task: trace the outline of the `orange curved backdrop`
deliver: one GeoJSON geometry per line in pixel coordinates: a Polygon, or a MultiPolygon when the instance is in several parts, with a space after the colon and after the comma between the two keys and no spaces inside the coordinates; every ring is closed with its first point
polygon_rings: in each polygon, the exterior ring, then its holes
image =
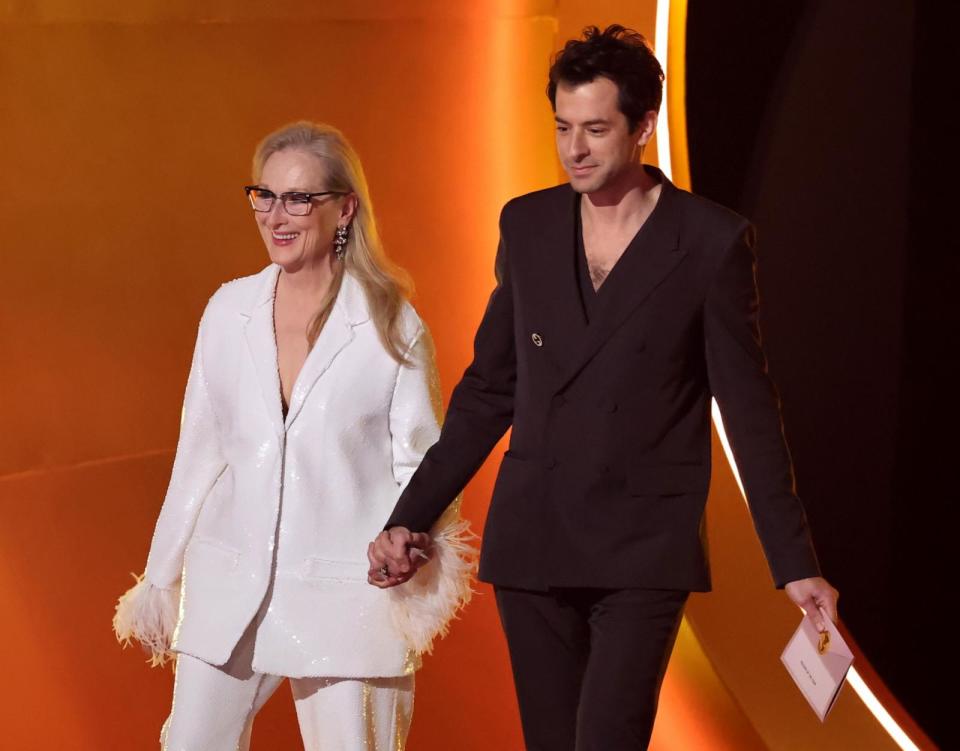
{"type": "MultiPolygon", "coordinates": [[[[560,181],[552,143],[552,116],[543,92],[550,53],[588,23],[622,22],[654,38],[656,2],[497,0],[463,3],[376,0],[275,4],[221,0],[94,0],[39,0],[0,8],[0,150],[6,170],[3,295],[0,299],[0,589],[5,599],[0,629],[8,678],[0,691],[4,749],[151,749],[169,707],[172,673],[148,669],[136,651],[120,652],[109,628],[114,600],[142,567],[169,473],[195,328],[205,301],[222,281],[258,271],[267,260],[242,195],[253,147],[262,135],[286,121],[307,118],[331,122],[348,134],[364,162],[388,250],[417,280],[416,305],[434,333],[445,395],[468,363],[473,333],[491,285],[499,208],[507,198],[560,181]]],[[[807,748],[894,748],[849,695],[842,697],[830,734],[821,732],[776,665],[752,679],[736,666],[746,656],[721,635],[724,628],[748,629],[750,607],[775,599],[730,474],[719,461],[709,523],[723,531],[715,599],[693,598],[666,681],[653,749],[807,748]]],[[[473,603],[418,676],[417,706],[410,746],[415,751],[523,748],[507,659],[490,588],[482,584],[473,603]]],[[[256,720],[253,748],[299,748],[290,690],[282,688],[256,720]]],[[[496,452],[465,493],[465,512],[481,529],[500,452],[496,452]]],[[[775,646],[785,640],[797,614],[776,599],[777,624],[750,660],[776,660],[775,646]]]]}

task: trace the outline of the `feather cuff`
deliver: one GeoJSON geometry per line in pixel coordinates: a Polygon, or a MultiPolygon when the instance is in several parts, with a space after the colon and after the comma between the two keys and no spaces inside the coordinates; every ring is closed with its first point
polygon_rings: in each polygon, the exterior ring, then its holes
{"type": "Polygon", "coordinates": [[[391,601],[391,614],[394,624],[412,649],[418,654],[431,653],[434,638],[447,635],[450,622],[469,601],[472,595],[471,580],[476,567],[477,549],[471,542],[478,538],[469,530],[469,522],[454,514],[443,516],[431,532],[432,550],[430,561],[424,564],[410,580],[389,590],[391,601]]]}
{"type": "Polygon", "coordinates": [[[137,583],[119,598],[113,620],[113,628],[119,642],[126,648],[134,638],[150,653],[149,662],[154,667],[161,666],[175,658],[170,648],[179,613],[180,586],[165,589],[156,586],[133,574],[137,583]]]}

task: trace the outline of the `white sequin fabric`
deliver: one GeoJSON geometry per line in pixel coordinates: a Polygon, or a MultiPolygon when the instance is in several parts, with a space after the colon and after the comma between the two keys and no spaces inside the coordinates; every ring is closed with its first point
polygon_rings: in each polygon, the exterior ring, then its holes
{"type": "MultiPolygon", "coordinates": [[[[459,600],[429,611],[428,619],[404,617],[405,599],[368,585],[366,549],[388,518],[401,491],[439,432],[433,399],[435,370],[429,336],[412,306],[403,308],[402,327],[409,363],[399,365],[382,346],[359,283],[347,274],[329,318],[293,386],[289,411],[282,415],[273,320],[273,298],[279,267],[271,265],[260,273],[225,284],[211,299],[202,318],[186,393],[181,433],[169,488],[154,533],[143,584],[164,592],[180,585],[179,615],[172,638],[172,649],[215,665],[225,664],[250,623],[259,616],[252,667],[258,673],[297,677],[384,677],[409,675],[419,666],[419,656],[469,593],[469,549],[461,548],[446,559],[461,565],[437,566],[427,575],[448,580],[441,589],[459,600]],[[420,634],[403,631],[412,622],[420,634]]],[[[447,524],[456,525],[460,520],[447,514],[447,524]]]]}

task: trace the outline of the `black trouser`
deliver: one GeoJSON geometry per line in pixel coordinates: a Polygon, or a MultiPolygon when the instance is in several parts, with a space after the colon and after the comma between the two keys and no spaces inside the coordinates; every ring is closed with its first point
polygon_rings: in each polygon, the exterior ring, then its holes
{"type": "Polygon", "coordinates": [[[496,586],[496,598],[509,649],[527,751],[635,751],[646,749],[651,735],[660,688],[688,595],[686,591],[639,589],[553,588],[544,593],[496,586]]]}

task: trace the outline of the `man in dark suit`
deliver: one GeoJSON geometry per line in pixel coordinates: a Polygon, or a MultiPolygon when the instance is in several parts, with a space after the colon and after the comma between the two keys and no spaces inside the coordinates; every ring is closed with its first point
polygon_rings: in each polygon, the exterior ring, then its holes
{"type": "Polygon", "coordinates": [[[496,268],[497,283],[476,336],[474,360],[453,392],[441,434],[402,494],[384,532],[370,545],[371,583],[387,588],[416,574],[415,549],[429,546],[428,531],[510,426],[513,432],[495,486],[484,535],[479,576],[493,585],[509,648],[527,749],[610,751],[647,747],[661,683],[688,593],[711,587],[704,542],[704,509],[710,477],[710,397],[718,401],[775,584],[815,618],[836,617],[836,592],[820,575],[782,431],[778,399],[767,373],[758,330],[752,226],[740,216],[673,186],[659,170],[641,164],[642,150],[653,135],[662,92],[662,70],[641,36],[615,25],[566,44],[551,68],[548,91],[556,116],[558,153],[571,182],[511,200],[502,210],[496,268]]]}

